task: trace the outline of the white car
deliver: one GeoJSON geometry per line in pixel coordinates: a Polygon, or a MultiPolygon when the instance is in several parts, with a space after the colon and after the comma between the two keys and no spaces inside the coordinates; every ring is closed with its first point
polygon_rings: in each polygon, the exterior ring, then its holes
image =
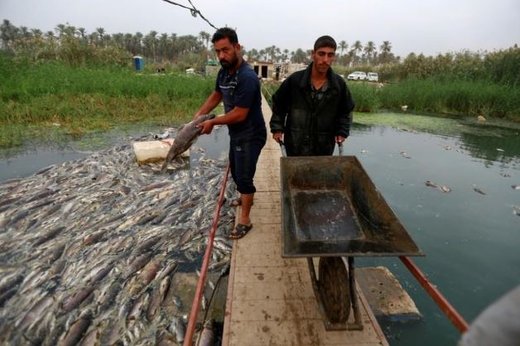
{"type": "Polygon", "coordinates": [[[378,82],[378,73],[373,72],[369,72],[367,75],[367,80],[369,81],[378,82]]]}
{"type": "Polygon", "coordinates": [[[347,80],[366,80],[367,76],[368,75],[364,72],[360,71],[355,71],[347,76],[347,80]]]}

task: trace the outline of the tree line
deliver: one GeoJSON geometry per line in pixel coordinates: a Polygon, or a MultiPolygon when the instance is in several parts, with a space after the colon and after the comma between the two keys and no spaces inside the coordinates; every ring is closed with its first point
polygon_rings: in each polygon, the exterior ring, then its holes
{"type": "MultiPolygon", "coordinates": [[[[24,26],[17,27],[5,18],[0,26],[1,49],[13,55],[25,54],[33,59],[57,57],[64,57],[68,60],[73,60],[72,56],[61,51],[66,49],[78,54],[87,53],[89,48],[112,48],[119,49],[133,55],[140,55],[154,62],[175,61],[192,54],[205,56],[209,53],[211,35],[203,30],[197,36],[191,35],[180,36],[152,31],[145,35],[139,32],[134,34],[126,33],[108,34],[101,26],[89,34],[84,28],[66,24],[58,24],[54,31],[43,32],[38,29],[30,29],[24,26]]],[[[343,40],[338,43],[338,63],[345,66],[368,64],[374,65],[399,61],[399,57],[395,57],[391,50],[391,45],[390,41],[383,41],[378,52],[374,42],[370,41],[364,46],[359,40],[350,45],[343,40]]],[[[262,49],[253,48],[244,52],[250,59],[275,63],[280,63],[289,61],[295,63],[309,63],[311,50],[297,49],[293,51],[282,49],[273,45],[262,49]]]]}
{"type": "MultiPolygon", "coordinates": [[[[33,61],[58,60],[72,65],[93,64],[111,64],[128,65],[134,55],[143,56],[148,63],[176,66],[179,70],[189,67],[193,67],[202,72],[206,64],[213,56],[210,45],[211,35],[203,30],[197,36],[160,33],[151,30],[147,35],[138,32],[134,34],[126,33],[108,34],[101,26],[89,34],[84,28],[66,24],[58,24],[54,31],[43,32],[38,29],[30,29],[24,26],[17,27],[5,18],[0,26],[0,50],[12,57],[33,61]]],[[[489,80],[497,83],[520,86],[520,50],[516,44],[509,49],[492,52],[463,52],[439,54],[435,57],[412,53],[404,58],[393,55],[391,42],[385,40],[378,48],[373,41],[362,44],[359,40],[350,45],[342,39],[338,44],[336,64],[335,69],[342,73],[347,73],[355,69],[379,72],[383,81],[395,81],[410,78],[453,78],[469,80],[489,80]]],[[[298,49],[291,51],[273,45],[262,49],[244,47],[244,52],[251,61],[263,61],[275,63],[309,63],[311,50],[298,49]]]]}

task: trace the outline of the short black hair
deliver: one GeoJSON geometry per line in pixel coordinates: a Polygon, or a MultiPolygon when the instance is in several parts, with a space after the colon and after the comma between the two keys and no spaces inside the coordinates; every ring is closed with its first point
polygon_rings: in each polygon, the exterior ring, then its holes
{"type": "Polygon", "coordinates": [[[226,38],[233,44],[237,44],[238,42],[238,37],[236,31],[232,29],[227,27],[222,27],[224,28],[220,28],[213,34],[211,42],[214,43],[222,39],[226,38]]]}
{"type": "Polygon", "coordinates": [[[314,47],[314,51],[318,50],[319,48],[326,47],[333,48],[335,51],[337,47],[336,41],[330,36],[326,35],[323,36],[319,37],[315,42],[314,47]]]}

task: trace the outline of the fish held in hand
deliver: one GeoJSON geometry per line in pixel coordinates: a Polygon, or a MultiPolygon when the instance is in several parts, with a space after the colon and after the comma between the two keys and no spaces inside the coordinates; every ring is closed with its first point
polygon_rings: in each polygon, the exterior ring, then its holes
{"type": "Polygon", "coordinates": [[[213,119],[215,116],[215,114],[207,114],[205,115],[200,115],[195,119],[188,123],[184,125],[180,128],[174,141],[171,147],[161,168],[161,172],[165,172],[169,163],[178,156],[184,152],[191,147],[201,133],[201,128],[198,127],[198,125],[207,120],[213,119]]]}

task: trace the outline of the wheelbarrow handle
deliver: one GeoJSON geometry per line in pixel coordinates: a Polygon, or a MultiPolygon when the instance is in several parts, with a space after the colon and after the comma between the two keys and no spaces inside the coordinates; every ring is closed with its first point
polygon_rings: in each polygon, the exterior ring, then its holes
{"type": "MultiPolygon", "coordinates": [[[[278,141],[279,144],[281,149],[282,157],[287,157],[287,153],[285,145],[283,141],[282,140],[278,141]]],[[[339,156],[343,156],[343,143],[338,142],[337,145],[338,143],[339,156]]]]}

